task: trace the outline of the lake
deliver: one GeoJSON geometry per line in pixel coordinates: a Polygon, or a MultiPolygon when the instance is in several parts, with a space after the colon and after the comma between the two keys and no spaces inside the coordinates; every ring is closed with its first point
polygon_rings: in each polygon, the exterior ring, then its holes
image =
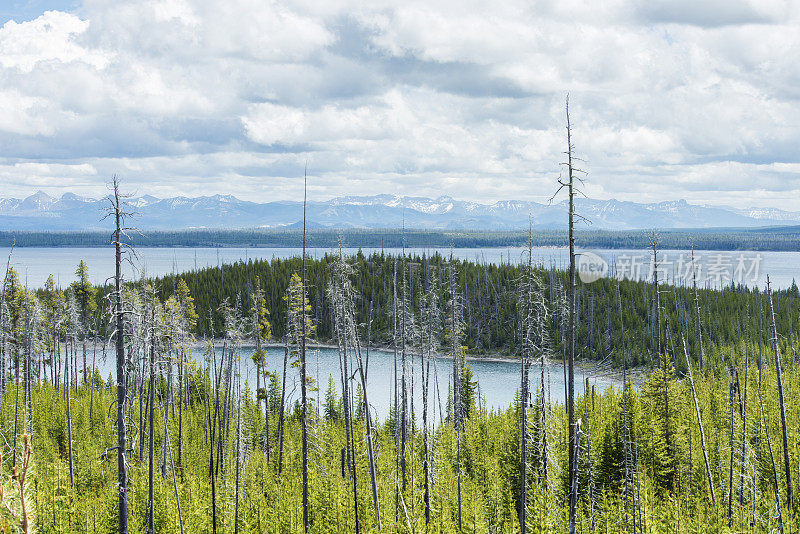
{"type": "MultiPolygon", "coordinates": [[[[768,273],[774,288],[785,288],[791,286],[800,265],[800,252],[775,251],[696,251],[695,259],[698,275],[698,284],[702,287],[716,287],[729,284],[732,279],[746,285],[763,287],[768,273]]],[[[114,252],[112,248],[54,248],[23,247],[14,249],[11,262],[20,275],[20,279],[30,287],[41,287],[51,273],[59,286],[65,287],[75,280],[75,267],[81,259],[87,262],[92,282],[97,285],[105,283],[114,273],[114,252]]],[[[253,259],[287,258],[300,255],[301,248],[139,248],[136,257],[124,265],[126,279],[138,278],[143,271],[150,275],[163,275],[253,259]]],[[[651,255],[647,251],[639,249],[588,249],[582,252],[592,252],[608,264],[608,273],[638,279],[652,279],[651,255]]],[[[408,254],[451,254],[461,259],[495,264],[506,263],[519,264],[527,254],[524,248],[417,248],[406,248],[408,254]]],[[[660,281],[691,283],[688,267],[691,263],[690,252],[685,250],[659,250],[660,281]]],[[[567,268],[569,260],[568,249],[551,247],[534,248],[534,261],[546,267],[567,268]]],[[[375,251],[399,255],[402,251],[398,248],[362,248],[365,254],[375,251]]],[[[333,251],[327,248],[308,248],[309,257],[318,258],[333,251]]],[[[11,249],[0,246],[0,258],[5,262],[11,249]]],[[[355,254],[358,248],[345,248],[345,254],[355,254]]]]}
{"type": "MultiPolygon", "coordinates": [[[[478,386],[479,393],[489,409],[504,409],[512,404],[520,383],[520,365],[518,361],[471,359],[469,363],[478,386]]],[[[394,353],[386,350],[372,350],[369,354],[367,389],[370,404],[380,421],[384,421],[389,414],[393,396],[394,353]]],[[[333,377],[337,394],[341,397],[341,385],[338,350],[329,348],[309,349],[307,351],[307,374],[316,380],[320,390],[310,395],[317,396],[324,402],[329,377],[333,377]]],[[[430,421],[438,421],[442,412],[447,410],[448,389],[452,374],[452,359],[443,356],[431,359],[431,378],[429,404],[430,421]]],[[[564,404],[565,399],[565,383],[562,364],[552,363],[545,366],[545,378],[547,393],[551,402],[564,404]]],[[[413,389],[414,407],[417,419],[421,420],[422,407],[421,372],[422,357],[418,356],[407,356],[408,375],[407,386],[411,390],[413,377],[413,389]]],[[[583,394],[586,377],[598,394],[619,383],[610,378],[595,375],[590,371],[575,368],[575,394],[583,394]]],[[[251,389],[255,389],[256,380],[255,367],[251,358],[254,347],[243,347],[240,351],[244,377],[251,389]]],[[[287,370],[288,407],[300,398],[299,369],[288,365],[287,370]]],[[[283,367],[284,349],[272,347],[267,350],[265,370],[276,372],[280,380],[283,367]]],[[[109,349],[104,362],[99,351],[97,356],[99,369],[104,377],[115,376],[115,364],[113,350],[109,349]]],[[[540,370],[539,365],[532,365],[530,373],[531,387],[539,388],[540,370]]],[[[202,351],[195,349],[195,358],[203,359],[202,351]]],[[[357,374],[352,383],[354,389],[359,381],[357,374]]],[[[356,368],[350,363],[351,374],[356,368]]],[[[216,357],[220,360],[220,348],[216,357]]],[[[400,357],[398,353],[398,369],[400,365],[400,357]]]]}

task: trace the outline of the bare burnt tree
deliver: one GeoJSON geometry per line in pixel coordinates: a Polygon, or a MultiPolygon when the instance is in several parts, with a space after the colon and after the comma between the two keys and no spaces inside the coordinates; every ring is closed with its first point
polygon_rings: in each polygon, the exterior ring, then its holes
{"type": "Polygon", "coordinates": [[[132,214],[127,208],[123,199],[127,196],[120,193],[119,188],[119,181],[115,174],[112,180],[113,195],[109,200],[111,204],[107,211],[107,217],[113,218],[115,226],[111,242],[115,249],[115,270],[113,300],[114,304],[113,313],[116,328],[115,333],[117,388],[117,428],[118,498],[119,534],[128,534],[128,511],[127,494],[128,484],[126,454],[127,441],[126,436],[127,384],[124,333],[125,313],[123,306],[122,292],[123,278],[122,268],[123,254],[126,249],[130,251],[130,245],[122,239],[130,239],[127,232],[134,229],[125,226],[126,221],[132,214]]]}
{"type": "Polygon", "coordinates": [[[784,534],[784,528],[781,502],[777,468],[772,447],[769,430],[764,412],[763,400],[761,390],[761,377],[759,373],[758,395],[761,419],[764,425],[764,433],[766,438],[770,459],[776,511],[778,518],[780,533],[784,534]]]}
{"type": "Polygon", "coordinates": [[[154,458],[155,434],[155,400],[156,358],[156,302],[154,289],[150,287],[150,295],[145,298],[149,311],[149,326],[148,330],[149,346],[149,356],[148,363],[149,367],[148,380],[148,404],[149,408],[148,421],[148,517],[146,530],[147,534],[155,534],[155,516],[154,505],[155,501],[154,458]]]}
{"type": "Polygon", "coordinates": [[[372,436],[371,417],[369,410],[367,383],[367,370],[361,355],[361,345],[355,319],[354,289],[349,279],[352,269],[342,252],[340,244],[338,256],[334,264],[332,276],[328,288],[328,294],[334,314],[334,327],[340,354],[344,381],[343,388],[343,401],[346,430],[347,445],[352,463],[351,467],[356,527],[356,532],[360,531],[360,524],[355,461],[356,455],[354,442],[352,417],[349,399],[349,380],[350,370],[347,366],[350,352],[355,354],[357,368],[352,374],[358,373],[360,381],[366,431],[366,438],[373,499],[380,529],[380,516],[372,436]]]}
{"type": "Polygon", "coordinates": [[[705,434],[700,410],[695,388],[691,362],[686,346],[685,338],[683,342],[684,353],[688,371],[693,400],[699,427],[701,439],[701,444],[705,465],[711,500],[716,507],[716,498],[714,488],[713,479],[709,463],[708,454],[706,445],[705,434]]]}
{"type": "MultiPolygon", "coordinates": [[[[560,176],[558,180],[559,187],[551,200],[563,189],[568,189],[568,226],[570,265],[569,267],[568,314],[566,357],[568,369],[567,380],[567,406],[569,431],[568,436],[568,479],[570,488],[577,487],[574,456],[575,456],[577,431],[576,426],[574,403],[574,367],[576,336],[576,268],[575,240],[574,227],[576,218],[588,222],[586,218],[576,213],[575,208],[575,195],[583,193],[576,187],[576,181],[583,184],[580,174],[586,173],[574,165],[578,158],[574,156],[574,146],[572,140],[572,131],[569,110],[569,97],[567,94],[565,108],[566,116],[567,149],[565,153],[568,160],[562,164],[567,168],[567,178],[565,182],[560,176]]],[[[575,530],[577,503],[577,496],[571,488],[569,496],[570,505],[569,518],[570,524],[569,528],[570,534],[574,534],[575,530]]]]}
{"type": "Polygon", "coordinates": [[[771,339],[774,355],[779,400],[781,413],[781,417],[783,448],[784,464],[786,480],[786,494],[787,506],[790,511],[794,510],[793,501],[793,490],[789,452],[789,443],[786,410],[783,383],[783,377],[778,342],[775,314],[773,306],[769,275],[767,277],[767,295],[771,325],[771,339]]]}
{"type": "Polygon", "coordinates": [[[9,279],[9,275],[12,271],[10,263],[15,244],[15,239],[13,239],[7,260],[6,268],[2,288],[0,295],[0,397],[5,393],[6,385],[6,380],[5,357],[7,350],[7,345],[8,341],[7,330],[9,319],[9,310],[6,295],[6,290],[9,279]]]}
{"type": "Polygon", "coordinates": [[[401,338],[401,412],[400,459],[402,487],[402,491],[406,492],[407,479],[406,475],[407,465],[406,455],[407,443],[408,415],[407,411],[408,407],[407,388],[407,348],[408,328],[407,319],[410,312],[408,304],[407,285],[407,264],[405,250],[405,228],[403,223],[403,246],[401,264],[401,275],[402,281],[400,334],[401,338]]]}
{"type": "Polygon", "coordinates": [[[422,332],[421,350],[423,357],[421,368],[422,372],[423,428],[423,455],[424,499],[426,524],[430,524],[431,516],[430,496],[432,488],[432,475],[434,468],[432,460],[432,451],[429,418],[429,400],[431,361],[440,347],[440,328],[441,320],[437,288],[437,273],[434,266],[429,266],[428,270],[425,275],[427,289],[424,296],[422,315],[426,326],[422,332]]]}
{"type": "Polygon", "coordinates": [[[302,304],[301,309],[300,370],[302,414],[301,418],[302,428],[302,445],[303,507],[303,520],[305,533],[309,531],[310,527],[308,466],[308,438],[307,419],[308,415],[307,400],[306,367],[306,338],[307,334],[306,319],[306,304],[305,306],[307,265],[306,250],[306,214],[307,192],[307,170],[304,174],[303,226],[302,254],[301,299],[302,304]]]}
{"type": "Polygon", "coordinates": [[[654,355],[659,359],[662,351],[660,312],[659,278],[658,277],[660,268],[658,258],[658,247],[661,242],[657,233],[654,229],[648,236],[649,243],[652,250],[652,269],[654,296],[654,319],[653,323],[654,339],[653,337],[654,355]]]}
{"type": "MultiPolygon", "coordinates": [[[[520,530],[522,534],[527,533],[528,479],[528,446],[531,440],[527,410],[530,404],[529,381],[529,370],[536,357],[541,358],[542,372],[548,346],[547,326],[549,318],[541,280],[534,269],[533,258],[532,232],[529,227],[529,239],[527,255],[527,264],[519,283],[520,299],[521,331],[520,406],[520,485],[519,514],[520,530]]],[[[546,452],[542,459],[542,463],[547,464],[546,452]]],[[[546,415],[542,403],[542,419],[546,415]]],[[[544,432],[545,426],[541,424],[540,432],[544,432]]],[[[543,443],[546,443],[546,438],[542,437],[543,443]]],[[[543,451],[547,451],[544,445],[543,451]]]]}
{"type": "Polygon", "coordinates": [[[748,297],[747,304],[745,326],[744,353],[744,388],[742,394],[743,400],[743,404],[741,412],[742,423],[740,460],[739,493],[738,499],[740,508],[744,507],[744,490],[745,478],[746,456],[747,432],[747,415],[749,360],[750,324],[750,300],[748,297]]]}
{"type": "Polygon", "coordinates": [[[701,317],[699,299],[697,288],[696,279],[697,267],[694,256],[694,245],[692,243],[691,256],[692,280],[695,304],[696,324],[696,334],[699,351],[699,360],[701,373],[705,366],[704,350],[702,341],[701,326],[701,317]]]}
{"type": "Polygon", "coordinates": [[[452,374],[453,382],[453,420],[456,436],[457,503],[458,507],[458,529],[462,532],[462,440],[464,421],[466,416],[464,403],[462,397],[462,378],[464,366],[464,359],[462,341],[464,327],[462,316],[462,300],[455,280],[454,265],[454,259],[451,253],[448,265],[448,321],[450,348],[453,364],[452,374]]]}

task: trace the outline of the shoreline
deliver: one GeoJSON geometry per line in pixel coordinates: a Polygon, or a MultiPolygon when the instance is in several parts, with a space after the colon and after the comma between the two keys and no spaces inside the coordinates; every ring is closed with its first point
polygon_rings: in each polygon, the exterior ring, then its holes
{"type": "MultiPolygon", "coordinates": [[[[594,378],[601,378],[613,381],[616,384],[621,384],[623,380],[623,369],[606,363],[585,359],[575,359],[575,369],[594,378]]],[[[465,356],[467,361],[480,361],[500,363],[519,363],[520,359],[497,352],[484,355],[472,353],[465,356]]],[[[628,380],[637,387],[641,386],[651,369],[645,366],[636,366],[628,369],[628,380]]],[[[225,342],[221,337],[210,340],[196,340],[188,344],[191,350],[203,350],[210,341],[216,350],[221,348],[225,342]]],[[[338,348],[337,344],[319,342],[305,344],[307,348],[312,350],[325,349],[334,350],[338,348]]],[[[108,354],[113,354],[113,346],[102,343],[87,341],[87,357],[90,350],[106,348],[108,354]]],[[[381,345],[369,345],[361,348],[376,352],[393,353],[393,347],[381,345]]],[[[261,344],[264,349],[279,349],[285,347],[286,344],[272,341],[261,344]]],[[[553,367],[563,365],[563,359],[550,357],[546,359],[546,365],[553,367]]],[[[254,349],[255,345],[249,340],[241,345],[239,349],[254,349]]],[[[449,355],[442,353],[438,353],[433,356],[438,359],[450,359],[449,355]]],[[[532,367],[537,365],[537,362],[533,362],[532,367]]]]}
{"type": "MultiPolygon", "coordinates": [[[[586,359],[575,359],[575,369],[596,378],[604,378],[621,385],[623,379],[623,369],[608,364],[586,359]]],[[[478,354],[466,354],[467,361],[480,361],[502,363],[519,363],[520,359],[495,352],[484,355],[478,354]]],[[[649,372],[649,368],[645,366],[636,366],[628,369],[628,380],[637,387],[641,385],[649,372]]],[[[307,349],[327,349],[334,350],[338,348],[336,344],[320,342],[306,344],[307,349]]],[[[362,346],[362,350],[366,349],[377,352],[392,353],[393,347],[381,345],[372,345],[368,346],[362,346]]],[[[262,343],[264,349],[279,349],[285,347],[285,343],[274,342],[262,343]]],[[[553,367],[562,365],[563,361],[559,358],[546,358],[546,364],[553,367]]],[[[191,349],[202,349],[206,347],[207,341],[195,341],[189,344],[191,349]]],[[[217,338],[212,341],[215,349],[220,348],[224,343],[224,339],[217,338]]],[[[254,349],[255,345],[249,342],[241,345],[241,349],[254,349]]],[[[448,354],[438,353],[433,356],[440,359],[449,359],[448,354]]],[[[535,361],[532,366],[536,365],[535,361]]]]}

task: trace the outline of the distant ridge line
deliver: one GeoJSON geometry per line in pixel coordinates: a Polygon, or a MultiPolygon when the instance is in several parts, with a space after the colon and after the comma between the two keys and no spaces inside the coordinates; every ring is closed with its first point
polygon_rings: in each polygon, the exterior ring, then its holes
{"type": "MultiPolygon", "coordinates": [[[[777,227],[710,229],[660,229],[662,249],[688,249],[693,241],[697,250],[753,250],[800,251],[800,226],[777,227]]],[[[299,247],[302,229],[278,229],[213,229],[162,231],[146,231],[143,236],[131,236],[135,247],[205,247],[272,248],[299,247]]],[[[525,247],[529,235],[526,230],[508,231],[457,231],[406,229],[406,243],[409,248],[444,248],[525,247]]],[[[109,247],[109,233],[104,231],[0,231],[0,246],[9,247],[13,242],[16,247],[109,247]]],[[[340,234],[347,248],[396,248],[402,245],[401,229],[317,229],[308,231],[308,246],[314,248],[336,248],[340,234]]],[[[646,248],[648,244],[646,231],[581,230],[575,235],[580,248],[631,249],[646,248]]],[[[567,245],[567,232],[559,229],[539,229],[532,232],[535,246],[561,247],[567,245]]]]}
{"type": "MultiPolygon", "coordinates": [[[[344,196],[324,201],[308,202],[308,228],[342,228],[384,229],[401,228],[404,219],[406,228],[445,231],[467,230],[500,231],[527,229],[531,217],[536,230],[554,230],[566,227],[566,207],[563,203],[549,204],[518,200],[508,200],[486,203],[457,200],[448,196],[433,198],[381,194],[369,196],[344,196]]],[[[143,230],[240,229],[262,228],[275,230],[300,227],[302,219],[302,203],[296,201],[252,202],[229,195],[161,198],[145,195],[129,199],[130,208],[139,214],[134,223],[143,230]]],[[[800,213],[773,209],[747,209],[694,205],[683,200],[646,203],[581,198],[576,200],[577,210],[592,222],[591,228],[605,230],[724,228],[751,228],[769,226],[800,225],[800,213]]],[[[66,193],[57,198],[40,191],[24,199],[8,198],[0,199],[0,231],[47,231],[110,230],[109,223],[102,218],[106,200],[66,193]]]]}

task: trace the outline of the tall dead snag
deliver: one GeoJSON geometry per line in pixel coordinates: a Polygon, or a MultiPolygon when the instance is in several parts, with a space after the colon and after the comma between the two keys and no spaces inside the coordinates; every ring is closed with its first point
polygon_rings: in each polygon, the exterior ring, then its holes
{"type": "Polygon", "coordinates": [[[616,280],[616,289],[620,326],[620,348],[622,356],[623,371],[622,412],[622,431],[624,463],[624,486],[623,490],[624,512],[624,520],[626,524],[630,521],[633,533],[637,533],[637,515],[635,473],[635,463],[633,441],[634,436],[631,430],[629,407],[629,386],[627,372],[627,360],[625,348],[625,329],[619,280],[616,280]]]}
{"type": "Polygon", "coordinates": [[[570,506],[569,516],[570,526],[570,534],[575,534],[577,496],[577,476],[576,469],[577,461],[575,452],[577,448],[577,431],[575,419],[574,400],[574,368],[575,346],[575,311],[576,275],[574,225],[574,179],[572,155],[571,129],[568,106],[569,102],[567,96],[566,105],[567,133],[568,147],[567,154],[568,158],[569,232],[570,269],[569,276],[569,314],[568,337],[568,403],[569,451],[570,506]]]}
{"type": "MultiPolygon", "coordinates": [[[[774,456],[766,418],[764,413],[763,400],[761,393],[761,378],[759,374],[758,394],[761,418],[764,424],[764,430],[770,456],[773,478],[773,487],[775,498],[776,511],[777,511],[780,533],[784,534],[784,530],[779,486],[777,469],[774,456]]],[[[770,305],[771,303],[771,295],[770,297],[770,305]]]]}
{"type": "MultiPolygon", "coordinates": [[[[527,534],[527,471],[528,457],[527,453],[528,435],[527,413],[528,397],[528,372],[531,364],[531,360],[525,346],[525,337],[523,337],[523,350],[521,357],[520,383],[520,432],[521,436],[520,457],[520,490],[519,511],[520,533],[527,534]]],[[[527,333],[523,330],[523,336],[527,333]]]]}
{"type": "MultiPolygon", "coordinates": [[[[395,477],[399,477],[400,469],[399,415],[398,394],[398,375],[397,371],[398,351],[398,321],[397,272],[397,261],[395,257],[393,264],[392,299],[392,310],[391,314],[393,333],[392,332],[393,352],[393,385],[392,389],[393,393],[393,409],[392,426],[395,451],[395,477]]],[[[395,522],[399,521],[400,503],[399,484],[395,483],[395,522]]]]}
{"type": "MultiPolygon", "coordinates": [[[[68,452],[70,479],[70,484],[74,492],[74,460],[73,441],[70,386],[71,377],[70,372],[70,362],[69,351],[65,355],[65,378],[66,410],[68,434],[68,452]]],[[[74,327],[76,314],[75,312],[74,297],[70,296],[67,303],[68,327],[67,331],[72,339],[71,345],[74,350],[74,327]]],[[[68,343],[67,347],[71,346],[68,343]]]]}
{"type": "MultiPolygon", "coordinates": [[[[329,286],[329,294],[334,312],[336,333],[345,358],[347,358],[347,346],[355,353],[357,369],[361,387],[362,401],[364,420],[366,427],[366,440],[373,501],[379,530],[382,530],[377,485],[377,477],[374,451],[372,417],[370,411],[367,383],[368,365],[368,353],[366,363],[362,357],[361,344],[356,321],[354,296],[355,292],[349,277],[352,273],[352,267],[347,263],[340,246],[339,255],[333,270],[333,276],[329,286]]],[[[357,531],[359,527],[358,514],[358,502],[355,472],[355,455],[354,438],[350,439],[350,452],[353,459],[353,489],[356,512],[357,531]]],[[[349,397],[343,395],[343,401],[349,403],[349,397]]],[[[350,429],[352,433],[352,416],[350,416],[350,429]]]]}
{"type": "MultiPolygon", "coordinates": [[[[366,434],[370,472],[372,493],[378,525],[379,531],[382,529],[377,487],[377,478],[373,439],[373,429],[367,390],[367,367],[362,358],[360,341],[355,329],[355,316],[354,312],[349,315],[352,321],[352,328],[355,335],[356,351],[359,375],[363,397],[363,402],[366,430],[366,434]]],[[[369,360],[369,355],[367,352],[367,365],[369,360]]]]}
{"type": "Polygon", "coordinates": [[[401,427],[400,462],[402,477],[402,491],[405,493],[407,485],[407,463],[406,454],[407,442],[408,416],[407,409],[408,405],[407,392],[407,366],[406,339],[408,335],[407,325],[406,321],[408,312],[406,262],[405,247],[405,241],[404,222],[403,224],[403,248],[401,264],[402,289],[401,300],[401,427]]]}
{"type": "Polygon", "coordinates": [[[732,515],[733,489],[734,457],[735,452],[734,441],[734,397],[736,390],[736,384],[732,377],[729,386],[729,409],[730,417],[729,421],[730,425],[729,443],[730,455],[729,468],[727,502],[727,506],[728,526],[731,527],[732,515]]]}
{"type": "Polygon", "coordinates": [[[659,241],[657,233],[653,230],[648,237],[652,251],[653,256],[652,261],[653,284],[655,296],[654,325],[654,352],[660,359],[662,341],[661,340],[660,306],[659,289],[659,281],[658,277],[659,267],[657,252],[659,241]]]}
{"type": "Polygon", "coordinates": [[[424,300],[425,309],[423,315],[426,326],[423,330],[423,346],[422,351],[424,360],[421,366],[423,376],[422,380],[423,420],[423,451],[424,499],[426,525],[430,524],[431,517],[430,494],[432,487],[431,445],[429,441],[430,430],[428,420],[428,414],[430,378],[430,365],[432,357],[439,348],[439,329],[440,319],[437,290],[437,273],[435,267],[429,267],[426,277],[427,291],[424,300]]]}
{"type": "MultiPolygon", "coordinates": [[[[353,338],[355,333],[354,322],[351,318],[353,307],[351,299],[353,291],[348,279],[348,275],[350,270],[343,255],[340,241],[339,252],[327,290],[333,311],[334,331],[337,339],[342,383],[342,400],[345,423],[346,449],[347,465],[351,475],[354,501],[355,527],[356,533],[360,532],[360,523],[358,501],[356,460],[354,442],[350,387],[349,351],[353,350],[355,344],[353,338]]],[[[362,392],[367,391],[362,386],[362,392]]]]}
{"type": "MultiPolygon", "coordinates": [[[[573,166],[575,158],[573,154],[574,146],[571,139],[571,127],[569,111],[569,96],[567,95],[565,108],[566,112],[567,149],[567,162],[563,163],[567,167],[568,175],[568,181],[558,180],[559,186],[556,195],[565,187],[568,191],[568,222],[570,265],[569,269],[568,316],[569,323],[567,330],[567,362],[568,366],[567,385],[567,405],[569,432],[568,443],[569,458],[568,475],[570,488],[577,487],[574,479],[576,475],[574,456],[576,447],[576,427],[574,403],[574,367],[576,332],[576,264],[574,226],[575,218],[588,222],[586,218],[575,213],[575,193],[580,192],[575,185],[575,180],[582,181],[577,175],[585,172],[573,166]]],[[[570,534],[574,534],[575,529],[577,502],[577,495],[570,489],[569,495],[570,504],[569,517],[570,525],[569,529],[570,534]]]]}
{"type": "Polygon", "coordinates": [[[461,304],[455,282],[454,268],[453,266],[454,260],[451,252],[449,264],[449,298],[448,321],[449,333],[453,363],[453,421],[456,434],[456,460],[457,482],[458,528],[462,532],[462,476],[461,453],[461,438],[463,430],[463,405],[461,397],[461,383],[463,363],[463,349],[461,345],[461,340],[463,332],[463,326],[461,318],[461,304]]]}
{"type": "Polygon", "coordinates": [[[212,520],[212,533],[216,534],[217,530],[216,480],[214,465],[214,448],[216,428],[218,418],[217,416],[219,405],[219,387],[214,388],[214,383],[218,384],[216,369],[216,356],[213,341],[207,341],[205,354],[207,360],[208,386],[204,386],[208,407],[206,414],[206,424],[209,429],[209,476],[211,488],[212,520]],[[213,413],[211,407],[211,395],[216,390],[213,413]]]}
{"type": "Polygon", "coordinates": [[[788,434],[782,372],[778,344],[775,316],[769,279],[767,275],[767,296],[769,303],[769,309],[771,324],[772,344],[774,353],[778,393],[781,413],[782,433],[783,447],[786,481],[786,491],[787,507],[791,512],[793,509],[793,489],[791,477],[791,469],[789,455],[788,434]]]}
{"type": "MultiPolygon", "coordinates": [[[[590,388],[589,387],[589,378],[586,376],[584,388],[584,423],[586,427],[586,431],[581,433],[585,435],[586,447],[586,458],[585,462],[587,469],[587,490],[590,507],[589,511],[592,531],[596,525],[595,509],[596,511],[595,500],[595,492],[594,471],[592,467],[591,444],[589,424],[589,419],[588,400],[590,388]]],[[[592,386],[592,403],[594,408],[594,386],[592,386]]]]}
{"type": "Polygon", "coordinates": [[[121,240],[127,236],[126,232],[129,228],[124,227],[124,220],[132,214],[124,210],[122,196],[119,191],[119,181],[115,175],[112,180],[113,196],[108,215],[114,218],[115,228],[112,239],[112,243],[115,248],[115,276],[114,303],[116,362],[117,384],[117,443],[118,473],[118,498],[119,534],[128,534],[127,477],[126,454],[126,427],[125,420],[126,414],[127,384],[124,338],[124,314],[122,298],[122,285],[123,281],[122,266],[122,259],[123,247],[129,246],[121,240]]]}
{"type": "MultiPolygon", "coordinates": [[[[543,367],[547,342],[547,326],[549,319],[541,282],[534,270],[532,258],[532,234],[529,229],[529,242],[527,264],[520,282],[520,308],[522,332],[520,383],[521,400],[520,407],[520,428],[521,432],[520,451],[520,489],[519,514],[520,530],[522,534],[527,533],[528,475],[528,444],[531,438],[528,429],[528,419],[527,408],[530,402],[529,383],[529,368],[538,353],[543,367]]],[[[546,442],[544,425],[541,424],[541,434],[543,442],[542,463],[546,470],[546,442]]],[[[542,423],[545,417],[544,392],[542,392],[542,423]]],[[[542,366],[542,377],[544,371],[542,366]]]]}
{"type": "Polygon", "coordinates": [[[149,335],[150,339],[149,354],[149,368],[148,391],[149,398],[148,435],[148,518],[146,530],[147,534],[155,534],[154,499],[154,446],[155,430],[154,426],[155,416],[155,369],[156,329],[155,310],[156,306],[155,297],[155,291],[151,288],[151,294],[147,300],[150,307],[150,316],[149,335]]]}
{"type": "Polygon", "coordinates": [[[750,325],[749,304],[749,297],[747,303],[747,309],[745,326],[746,332],[744,344],[744,384],[743,395],[741,444],[740,457],[739,494],[739,503],[740,509],[744,504],[744,487],[745,477],[746,455],[747,421],[747,391],[749,370],[748,347],[750,339],[749,330],[750,325]]]}
{"type": "Polygon", "coordinates": [[[684,337],[683,344],[684,352],[692,391],[693,399],[701,437],[701,444],[710,491],[712,502],[716,507],[716,502],[713,481],[708,456],[703,425],[695,388],[691,363],[686,346],[686,342],[684,337]]]}
{"type": "Polygon", "coordinates": [[[303,489],[302,497],[304,530],[308,532],[310,528],[308,466],[308,438],[307,419],[308,413],[307,400],[306,367],[306,338],[307,334],[306,323],[306,272],[307,268],[306,247],[306,214],[307,192],[307,171],[304,171],[303,230],[302,253],[301,302],[303,302],[301,309],[300,365],[301,392],[302,450],[302,467],[303,489]]]}
{"type": "Polygon", "coordinates": [[[704,368],[704,352],[701,331],[701,318],[698,293],[697,291],[696,278],[696,267],[694,256],[694,248],[692,243],[691,255],[692,273],[692,280],[695,304],[696,320],[696,333],[700,359],[699,360],[701,372],[704,368]]]}
{"type": "MultiPolygon", "coordinates": [[[[283,456],[284,432],[286,392],[286,384],[287,368],[289,356],[289,348],[290,338],[287,331],[287,336],[284,351],[283,367],[281,391],[281,397],[279,409],[278,420],[279,429],[278,430],[278,463],[277,468],[278,474],[282,474],[283,456]]],[[[287,290],[287,298],[291,295],[287,290]]],[[[287,320],[291,320],[287,312],[287,320]]],[[[288,326],[291,327],[291,321],[288,326]]]]}
{"type": "MultiPolygon", "coordinates": [[[[9,309],[7,305],[6,290],[10,274],[16,272],[10,265],[11,258],[16,240],[12,240],[11,249],[8,256],[5,275],[0,294],[0,397],[5,393],[6,385],[6,374],[5,357],[7,345],[7,331],[9,316],[9,309]]],[[[53,311],[53,329],[55,333],[56,314],[53,311]]],[[[49,287],[52,287],[52,274],[48,280],[49,287]]],[[[55,347],[57,337],[54,332],[53,337],[54,340],[53,345],[55,347]]],[[[58,388],[58,381],[55,377],[53,382],[58,388]]],[[[55,349],[52,354],[56,354],[55,349]]],[[[53,361],[55,364],[55,357],[53,361]]]]}

